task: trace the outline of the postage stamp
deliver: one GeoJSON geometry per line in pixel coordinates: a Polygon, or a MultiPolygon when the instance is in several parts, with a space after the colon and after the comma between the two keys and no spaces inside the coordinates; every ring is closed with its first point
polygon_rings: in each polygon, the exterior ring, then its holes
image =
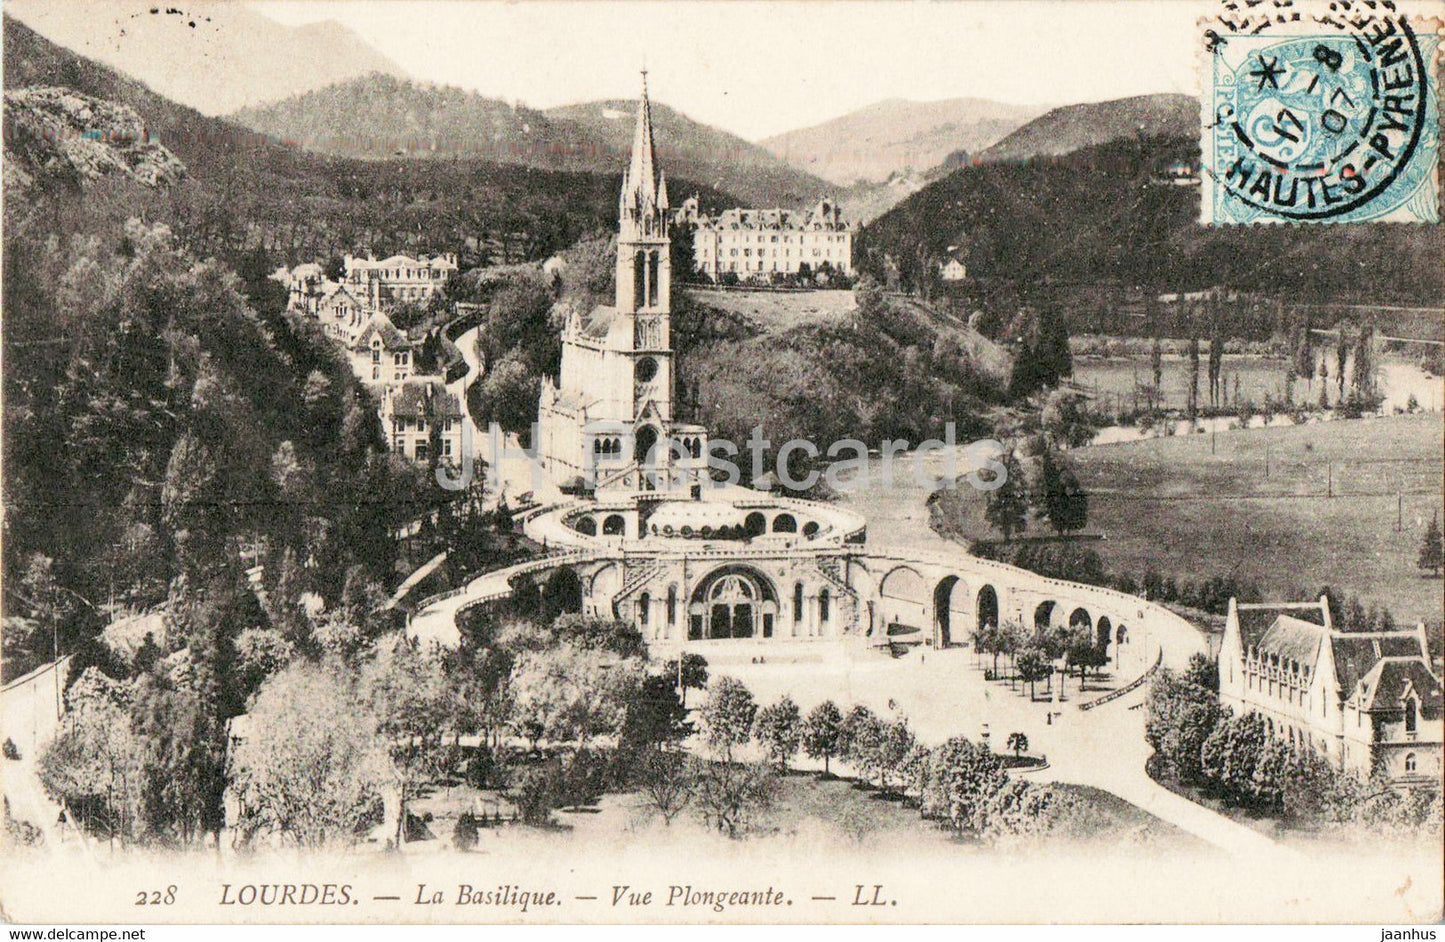
{"type": "Polygon", "coordinates": [[[1207,182],[1202,191],[1201,220],[1206,224],[1247,224],[1261,222],[1438,222],[1439,107],[1435,61],[1439,44],[1438,23],[1395,15],[1366,15],[1338,11],[1253,24],[1221,16],[1204,29],[1208,65],[1202,96],[1201,152],[1207,182]]]}

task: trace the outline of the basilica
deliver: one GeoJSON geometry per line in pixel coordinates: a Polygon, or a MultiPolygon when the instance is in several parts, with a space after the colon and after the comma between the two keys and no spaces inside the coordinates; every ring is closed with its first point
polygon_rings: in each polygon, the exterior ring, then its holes
{"type": "Polygon", "coordinates": [[[559,378],[543,384],[538,411],[538,454],[543,467],[562,487],[598,492],[698,490],[707,465],[706,430],[673,421],[675,377],[671,339],[669,203],[665,176],[655,166],[653,128],[644,78],[630,161],[620,194],[615,303],[585,312],[569,310],[562,338],[562,358],[559,378]]]}

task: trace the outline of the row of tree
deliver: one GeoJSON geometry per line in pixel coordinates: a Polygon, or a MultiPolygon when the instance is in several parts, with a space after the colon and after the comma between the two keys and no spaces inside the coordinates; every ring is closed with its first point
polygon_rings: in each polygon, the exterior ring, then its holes
{"type": "Polygon", "coordinates": [[[1411,834],[1423,826],[1437,831],[1441,823],[1441,798],[1439,790],[1401,790],[1338,768],[1310,745],[1293,742],[1271,735],[1264,717],[1252,711],[1239,715],[1219,703],[1217,667],[1202,655],[1196,655],[1185,672],[1160,671],[1152,682],[1147,702],[1146,737],[1155,751],[1150,763],[1153,775],[1195,789],[1236,806],[1279,817],[1298,826],[1344,829],[1359,828],[1368,833],[1411,834]]]}

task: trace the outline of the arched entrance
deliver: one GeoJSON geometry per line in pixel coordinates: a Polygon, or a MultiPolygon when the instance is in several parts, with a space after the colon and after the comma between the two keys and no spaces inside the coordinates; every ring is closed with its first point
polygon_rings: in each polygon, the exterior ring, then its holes
{"type": "Polygon", "coordinates": [[[583,605],[583,591],[581,581],[577,575],[571,568],[563,566],[553,571],[546,581],[542,594],[541,615],[544,621],[549,623],[561,614],[581,613],[583,605]]]}
{"type": "Polygon", "coordinates": [[[770,581],[763,575],[747,567],[731,566],[717,570],[702,581],[693,593],[689,606],[689,639],[694,640],[731,638],[772,637],[777,610],[777,598],[770,581]]]}
{"type": "Polygon", "coordinates": [[[951,601],[953,591],[959,582],[958,577],[950,575],[941,580],[935,588],[933,596],[933,605],[935,616],[935,644],[939,647],[947,647],[952,644],[951,601]]]}
{"type": "Polygon", "coordinates": [[[977,629],[999,625],[999,601],[997,593],[993,586],[985,584],[979,592],[977,602],[977,629]]]}
{"type": "Polygon", "coordinates": [[[612,514],[604,519],[603,524],[602,531],[604,535],[623,535],[625,531],[625,520],[620,514],[612,514]]]}
{"type": "Polygon", "coordinates": [[[1100,616],[1097,623],[1096,630],[1096,642],[1098,647],[1106,653],[1110,647],[1112,640],[1112,625],[1108,616],[1100,616]]]}
{"type": "Polygon", "coordinates": [[[651,466],[654,462],[653,452],[658,440],[658,431],[653,425],[643,425],[637,428],[634,439],[635,447],[634,459],[639,466],[651,466]]]}
{"type": "Polygon", "coordinates": [[[1054,601],[1046,601],[1041,603],[1036,607],[1034,615],[1034,626],[1036,631],[1045,632],[1050,630],[1057,605],[1054,601]]]}
{"type": "Polygon", "coordinates": [[[744,522],[744,530],[746,535],[750,538],[756,537],[767,533],[767,521],[765,516],[761,512],[753,511],[746,515],[744,522]]]}
{"type": "Polygon", "coordinates": [[[1089,613],[1081,607],[1075,609],[1071,614],[1069,620],[1069,625],[1070,629],[1082,629],[1092,632],[1093,628],[1093,620],[1089,613]]]}

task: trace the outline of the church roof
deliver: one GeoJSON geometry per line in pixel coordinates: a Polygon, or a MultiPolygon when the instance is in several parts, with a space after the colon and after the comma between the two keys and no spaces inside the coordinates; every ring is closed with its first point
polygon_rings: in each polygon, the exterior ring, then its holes
{"type": "Polygon", "coordinates": [[[1406,691],[1410,690],[1419,698],[1421,711],[1428,719],[1440,716],[1442,701],[1441,683],[1417,657],[1388,657],[1382,659],[1358,682],[1357,695],[1360,709],[1367,711],[1397,708],[1406,691]]]}
{"type": "Polygon", "coordinates": [[[593,308],[591,312],[579,318],[579,325],[583,335],[595,339],[605,339],[618,315],[617,307],[601,305],[593,308]]]}
{"type": "Polygon", "coordinates": [[[358,337],[354,345],[358,348],[369,347],[373,335],[379,335],[382,341],[383,347],[387,349],[397,349],[411,346],[404,334],[397,328],[386,314],[378,313],[373,315],[367,325],[358,337]]]}
{"type": "Polygon", "coordinates": [[[1411,630],[1402,632],[1336,633],[1331,636],[1332,650],[1340,689],[1348,694],[1360,680],[1367,676],[1382,658],[1400,658],[1419,659],[1422,664],[1426,663],[1419,636],[1411,630]]]}

